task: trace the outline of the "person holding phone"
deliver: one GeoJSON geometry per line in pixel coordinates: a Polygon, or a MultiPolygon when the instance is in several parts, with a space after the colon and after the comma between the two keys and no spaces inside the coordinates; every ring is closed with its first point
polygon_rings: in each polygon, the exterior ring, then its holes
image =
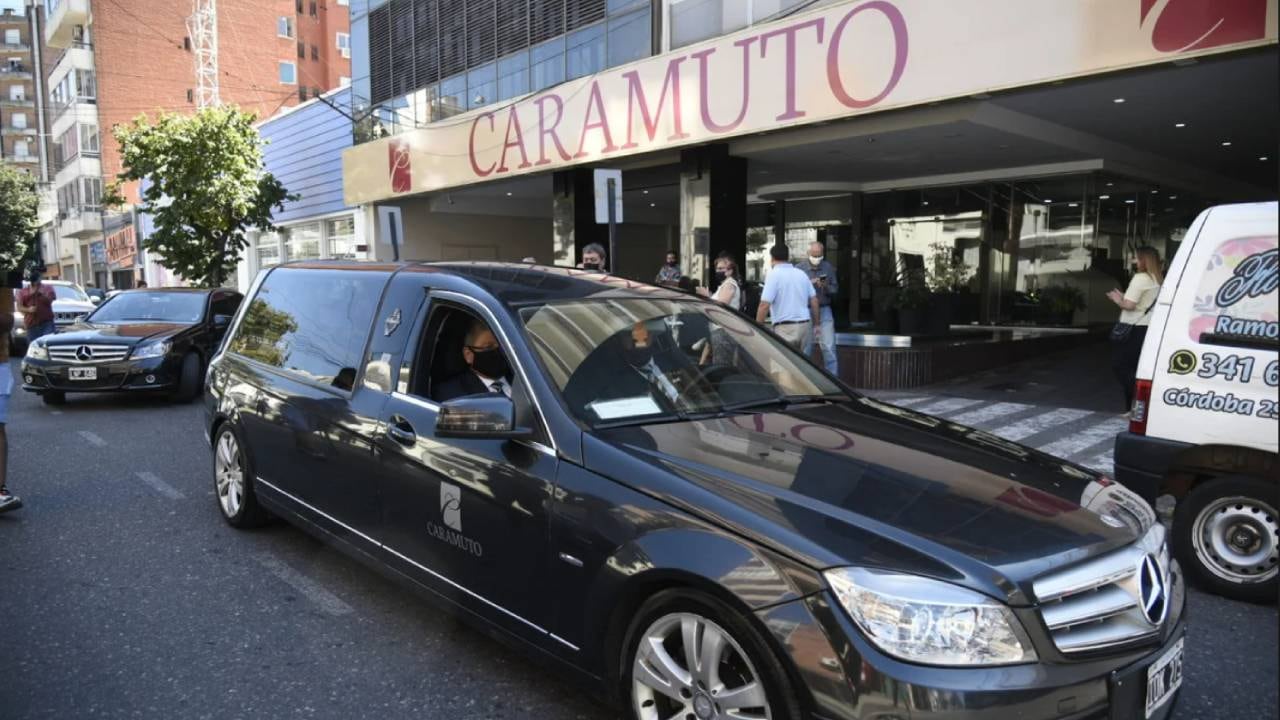
{"type": "MultiPolygon", "coordinates": [[[[838,291],[838,281],[833,265],[824,258],[825,248],[823,243],[815,241],[809,246],[808,263],[804,268],[813,285],[818,298],[820,312],[818,325],[814,329],[813,337],[821,350],[826,369],[833,375],[838,375],[838,362],[836,352],[834,322],[832,302],[838,291]]],[[[805,348],[806,354],[811,354],[813,347],[805,348]]]]}

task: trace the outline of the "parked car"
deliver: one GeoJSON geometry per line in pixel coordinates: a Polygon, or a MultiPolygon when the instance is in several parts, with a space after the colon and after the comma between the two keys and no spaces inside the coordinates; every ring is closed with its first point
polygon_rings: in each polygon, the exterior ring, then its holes
{"type": "Polygon", "coordinates": [[[1102,475],[973,429],[860,396],[743,315],[690,295],[582,270],[495,263],[375,264],[316,262],[277,267],[260,275],[207,375],[205,398],[217,507],[228,524],[245,529],[277,515],[326,540],[522,648],[572,670],[624,705],[631,718],[797,718],[970,717],[978,711],[1018,718],[1168,717],[1182,680],[1184,585],[1150,506],[1102,475]],[[712,345],[708,365],[695,349],[712,345]]]}
{"type": "MultiPolygon", "coordinates": [[[[45,280],[41,283],[52,288],[55,294],[53,305],[55,325],[59,333],[94,311],[96,305],[80,286],[72,282],[52,280],[45,280]]],[[[11,331],[10,343],[11,353],[16,356],[22,356],[26,352],[28,341],[23,313],[14,310],[14,325],[11,331]]],[[[18,291],[14,289],[15,309],[18,291]]],[[[23,287],[30,285],[24,281],[23,287]]]]}
{"type": "Polygon", "coordinates": [[[1191,226],[1170,265],[1150,321],[1139,364],[1134,417],[1127,432],[1117,436],[1115,456],[1118,479],[1149,500],[1168,494],[1177,499],[1173,528],[1173,547],[1190,577],[1212,591],[1236,599],[1274,602],[1280,589],[1280,527],[1277,449],[1280,352],[1277,279],[1280,275],[1280,252],[1277,248],[1277,202],[1214,207],[1203,212],[1191,226]]]}
{"type": "Polygon", "coordinates": [[[58,334],[46,336],[31,344],[22,365],[23,389],[39,394],[46,404],[62,404],[68,392],[168,392],[178,399],[189,400],[199,395],[204,369],[218,346],[243,296],[231,290],[172,289],[127,291],[103,303],[91,315],[58,334]]]}

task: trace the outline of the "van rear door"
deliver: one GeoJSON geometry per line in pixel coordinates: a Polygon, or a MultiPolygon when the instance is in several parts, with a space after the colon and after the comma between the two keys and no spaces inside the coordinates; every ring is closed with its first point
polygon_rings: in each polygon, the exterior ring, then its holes
{"type": "Polygon", "coordinates": [[[1277,337],[1277,281],[1278,273],[1276,202],[1217,207],[1205,212],[1192,228],[1185,254],[1174,263],[1152,324],[1163,327],[1156,344],[1149,336],[1140,365],[1139,378],[1152,378],[1152,391],[1147,426],[1148,436],[1200,445],[1248,446],[1275,452],[1277,448],[1277,360],[1280,341],[1277,337]]]}

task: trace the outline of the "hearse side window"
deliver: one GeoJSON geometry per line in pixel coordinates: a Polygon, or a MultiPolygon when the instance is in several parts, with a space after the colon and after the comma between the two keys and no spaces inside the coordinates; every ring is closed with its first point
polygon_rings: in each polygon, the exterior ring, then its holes
{"type": "Polygon", "coordinates": [[[265,280],[246,312],[238,332],[228,349],[232,352],[268,365],[286,370],[317,383],[350,390],[386,277],[376,273],[278,269],[265,280]]]}
{"type": "Polygon", "coordinates": [[[472,312],[447,305],[440,305],[433,309],[428,317],[412,372],[410,386],[411,394],[436,402],[441,402],[461,395],[487,391],[482,381],[472,372],[467,360],[467,350],[471,350],[473,359],[477,350],[489,349],[497,343],[496,337],[482,331],[488,329],[488,325],[472,312]]]}

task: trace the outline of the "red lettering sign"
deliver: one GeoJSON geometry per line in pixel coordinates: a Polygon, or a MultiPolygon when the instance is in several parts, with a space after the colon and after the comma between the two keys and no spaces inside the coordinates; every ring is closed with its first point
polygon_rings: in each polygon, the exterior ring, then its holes
{"type": "Polygon", "coordinates": [[[1162,52],[1184,52],[1261,39],[1266,36],[1267,0],[1153,0],[1141,0],[1140,27],[1150,28],[1153,47],[1162,52]]]}
{"type": "Polygon", "coordinates": [[[388,158],[389,172],[391,179],[392,191],[396,193],[408,192],[412,190],[412,176],[409,144],[402,140],[392,140],[388,146],[388,158]]]}

